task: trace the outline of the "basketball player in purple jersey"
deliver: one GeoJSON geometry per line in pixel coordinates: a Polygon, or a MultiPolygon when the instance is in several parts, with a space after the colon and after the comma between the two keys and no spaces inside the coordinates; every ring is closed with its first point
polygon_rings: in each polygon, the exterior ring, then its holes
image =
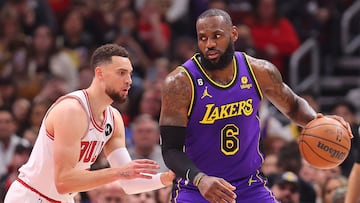
{"type": "MultiPolygon", "coordinates": [[[[258,110],[261,99],[265,97],[269,100],[282,112],[288,117],[301,126],[316,118],[317,114],[306,101],[297,95],[283,82],[280,74],[276,67],[267,61],[254,58],[242,53],[234,51],[234,43],[237,39],[238,33],[227,12],[216,9],[210,9],[201,14],[197,20],[196,27],[199,52],[167,76],[163,88],[163,94],[160,121],[163,155],[166,165],[178,175],[172,194],[172,202],[180,203],[225,202],[258,203],[270,203],[277,202],[259,174],[259,169],[263,161],[263,157],[259,149],[260,132],[258,110]]],[[[338,118],[346,125],[344,121],[338,118]]]]}
{"type": "MultiPolygon", "coordinates": [[[[354,164],[349,176],[348,188],[345,199],[345,203],[356,203],[360,202],[360,190],[358,186],[358,184],[360,180],[360,144],[358,141],[357,146],[358,144],[357,157],[354,164]]],[[[359,135],[360,133],[360,126],[358,129],[359,135]]]]}

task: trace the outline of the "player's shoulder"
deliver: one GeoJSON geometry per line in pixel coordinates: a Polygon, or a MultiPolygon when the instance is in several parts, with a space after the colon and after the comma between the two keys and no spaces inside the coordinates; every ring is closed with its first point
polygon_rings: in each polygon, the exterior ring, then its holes
{"type": "Polygon", "coordinates": [[[189,83],[189,78],[188,74],[186,70],[183,66],[177,66],[174,70],[167,75],[164,81],[164,85],[166,86],[181,85],[181,86],[185,85],[189,83]]]}
{"type": "Polygon", "coordinates": [[[268,75],[268,73],[273,73],[278,74],[279,72],[275,65],[274,65],[269,61],[264,59],[253,57],[255,56],[246,55],[247,59],[248,62],[251,67],[255,73],[255,74],[259,75],[263,75],[264,74],[268,75]]]}
{"type": "Polygon", "coordinates": [[[74,97],[65,97],[61,98],[54,103],[51,108],[50,113],[60,114],[64,114],[68,113],[73,115],[78,114],[84,114],[86,113],[85,108],[82,104],[78,98],[74,97]]]}

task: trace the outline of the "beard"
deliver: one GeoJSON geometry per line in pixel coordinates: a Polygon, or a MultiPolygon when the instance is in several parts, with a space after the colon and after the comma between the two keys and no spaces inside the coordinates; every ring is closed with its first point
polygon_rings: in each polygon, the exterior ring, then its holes
{"type": "Polygon", "coordinates": [[[105,92],[113,101],[114,102],[120,103],[124,103],[126,101],[126,97],[125,96],[123,97],[120,96],[119,93],[118,93],[115,91],[110,89],[106,89],[105,92]]]}
{"type": "Polygon", "coordinates": [[[223,69],[228,65],[230,64],[233,58],[235,50],[234,49],[234,45],[231,43],[229,43],[228,46],[225,51],[218,59],[219,60],[210,60],[207,58],[206,57],[203,52],[199,51],[200,55],[201,63],[203,67],[204,68],[208,70],[219,70],[223,69]]]}

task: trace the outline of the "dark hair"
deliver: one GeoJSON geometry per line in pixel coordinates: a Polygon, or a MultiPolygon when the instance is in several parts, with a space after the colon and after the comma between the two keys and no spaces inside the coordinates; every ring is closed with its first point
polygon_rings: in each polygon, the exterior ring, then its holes
{"type": "Polygon", "coordinates": [[[126,49],[116,44],[106,44],[97,48],[93,53],[91,57],[91,60],[90,67],[93,69],[99,65],[105,63],[110,63],[112,60],[112,56],[119,56],[129,58],[129,55],[126,49]]]}
{"type": "Polygon", "coordinates": [[[0,112],[6,112],[10,114],[13,120],[15,120],[15,116],[11,108],[12,107],[6,106],[2,105],[4,106],[0,106],[0,112]]]}
{"type": "MultiPolygon", "coordinates": [[[[280,18],[281,18],[280,6],[280,2],[278,0],[274,0],[274,10],[275,14],[274,19],[274,23],[278,23],[280,18]]],[[[256,18],[259,18],[258,7],[259,7],[262,0],[256,0],[251,2],[252,4],[254,14],[256,18]]]]}
{"type": "Polygon", "coordinates": [[[224,21],[230,26],[234,25],[232,23],[232,21],[230,15],[225,11],[218,9],[209,9],[207,10],[201,14],[200,15],[197,19],[197,22],[200,18],[201,19],[208,17],[219,16],[223,17],[224,21]]]}
{"type": "Polygon", "coordinates": [[[349,101],[345,100],[338,100],[338,101],[331,105],[330,109],[332,110],[330,111],[334,111],[337,107],[342,106],[346,107],[348,110],[354,114],[356,113],[356,108],[354,104],[349,101]]]}

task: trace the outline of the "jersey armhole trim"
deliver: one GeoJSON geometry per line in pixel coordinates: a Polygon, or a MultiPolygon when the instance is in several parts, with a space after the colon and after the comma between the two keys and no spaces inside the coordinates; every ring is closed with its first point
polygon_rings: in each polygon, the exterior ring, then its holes
{"type": "Polygon", "coordinates": [[[260,99],[262,100],[263,98],[262,92],[257,80],[252,67],[251,66],[248,60],[248,58],[246,54],[244,53],[242,53],[246,62],[247,68],[249,69],[250,75],[255,83],[256,89],[257,92],[260,99]]]}
{"type": "Polygon", "coordinates": [[[195,98],[194,93],[195,95],[195,89],[193,79],[190,74],[186,67],[182,66],[180,66],[177,68],[183,69],[186,74],[188,77],[190,82],[191,88],[191,100],[189,106],[188,112],[188,116],[190,116],[193,109],[194,102],[195,98]]]}
{"type": "MultiPolygon", "coordinates": [[[[47,128],[46,123],[46,119],[49,113],[55,105],[62,101],[62,100],[67,99],[73,99],[77,100],[85,112],[87,114],[88,114],[86,109],[83,103],[79,97],[72,95],[65,95],[58,99],[47,111],[42,122],[43,122],[46,134],[50,139],[54,140],[55,137],[56,136],[51,133],[50,132],[47,128]]],[[[87,131],[87,129],[82,136],[82,138],[86,135],[87,131]]],[[[88,118],[88,127],[86,128],[89,128],[89,122],[90,120],[88,118]]]]}

